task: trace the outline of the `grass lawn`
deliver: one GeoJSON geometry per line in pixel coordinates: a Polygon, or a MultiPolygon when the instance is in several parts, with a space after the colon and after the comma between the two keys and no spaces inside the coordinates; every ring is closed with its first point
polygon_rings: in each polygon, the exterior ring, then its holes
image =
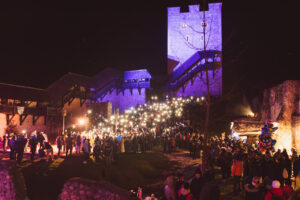
{"type": "Polygon", "coordinates": [[[31,200],[44,199],[42,200],[56,199],[61,191],[63,185],[69,178],[76,177],[81,177],[94,180],[105,180],[128,190],[135,189],[139,186],[143,187],[149,184],[154,183],[162,178],[160,176],[163,170],[169,168],[171,164],[165,156],[160,153],[151,152],[147,152],[142,154],[124,154],[120,155],[115,163],[114,162],[110,168],[104,169],[104,162],[97,163],[91,162],[85,165],[83,163],[83,156],[74,156],[66,160],[61,158],[57,159],[53,162],[48,163],[43,159],[32,162],[28,161],[24,161],[20,167],[25,179],[28,196],[31,200]]]}

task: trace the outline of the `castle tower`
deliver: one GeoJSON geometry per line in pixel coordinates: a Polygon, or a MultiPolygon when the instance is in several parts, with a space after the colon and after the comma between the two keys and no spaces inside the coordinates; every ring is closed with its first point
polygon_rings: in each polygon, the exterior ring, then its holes
{"type": "Polygon", "coordinates": [[[222,3],[211,3],[209,6],[209,10],[204,13],[199,11],[199,5],[189,5],[189,12],[180,12],[180,7],[168,7],[168,66],[169,80],[165,90],[169,93],[175,94],[177,96],[204,96],[207,94],[205,82],[205,73],[203,73],[204,61],[204,52],[203,54],[204,44],[203,23],[206,23],[205,30],[206,52],[209,69],[209,77],[210,81],[211,95],[216,96],[222,96],[222,18],[221,14],[222,8],[222,3]]]}

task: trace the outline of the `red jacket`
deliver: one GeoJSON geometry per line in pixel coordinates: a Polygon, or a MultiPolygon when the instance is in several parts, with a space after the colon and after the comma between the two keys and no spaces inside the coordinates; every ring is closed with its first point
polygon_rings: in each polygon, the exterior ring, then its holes
{"type": "Polygon", "coordinates": [[[285,194],[287,198],[288,198],[294,195],[295,193],[295,192],[292,188],[291,186],[285,185],[283,188],[284,196],[285,194]]]}
{"type": "Polygon", "coordinates": [[[231,174],[233,176],[242,176],[243,170],[243,162],[238,160],[237,160],[233,163],[232,167],[231,174]]]}
{"type": "Polygon", "coordinates": [[[272,192],[268,192],[265,197],[265,200],[271,200],[273,196],[278,196],[282,198],[284,200],[285,200],[283,189],[284,188],[274,188],[270,191],[272,192]]]}

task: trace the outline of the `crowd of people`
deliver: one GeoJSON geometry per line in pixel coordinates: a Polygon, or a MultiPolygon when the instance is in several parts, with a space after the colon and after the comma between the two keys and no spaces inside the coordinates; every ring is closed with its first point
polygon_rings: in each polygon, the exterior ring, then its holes
{"type": "Polygon", "coordinates": [[[185,180],[182,174],[169,176],[166,181],[165,194],[167,200],[218,199],[220,198],[219,185],[228,181],[233,183],[233,194],[239,194],[243,191],[246,200],[263,200],[280,199],[284,200],[300,198],[300,156],[293,148],[289,156],[286,149],[262,153],[257,149],[257,145],[244,143],[242,141],[229,138],[213,137],[208,140],[207,146],[204,146],[204,139],[200,134],[194,133],[192,129],[186,128],[176,128],[168,133],[168,141],[175,141],[175,146],[189,150],[191,158],[199,158],[206,159],[206,164],[205,169],[201,166],[196,169],[194,178],[190,180],[185,180]],[[221,183],[215,180],[216,169],[220,169],[222,178],[221,183]]]}
{"type": "Polygon", "coordinates": [[[89,163],[93,157],[94,162],[104,161],[106,167],[110,166],[117,158],[119,154],[129,152],[142,153],[151,149],[156,144],[161,144],[164,153],[171,153],[177,148],[189,150],[191,159],[201,158],[202,164],[196,170],[193,179],[185,181],[183,174],[174,175],[167,178],[165,190],[166,200],[220,199],[219,183],[215,180],[216,168],[219,167],[222,178],[222,183],[233,181],[233,193],[237,194],[243,191],[246,200],[275,199],[299,199],[300,172],[300,158],[294,148],[289,156],[286,150],[273,152],[269,151],[263,153],[259,151],[256,144],[249,144],[227,137],[211,137],[206,141],[199,131],[193,129],[182,122],[181,118],[185,104],[202,102],[197,98],[184,99],[179,98],[167,99],[165,103],[159,103],[147,104],[126,110],[124,114],[111,116],[110,119],[105,119],[89,131],[76,132],[72,131],[57,136],[55,141],[51,146],[45,133],[35,132],[28,136],[21,134],[5,134],[2,140],[3,150],[10,149],[10,159],[21,163],[24,152],[31,152],[31,160],[36,159],[36,153],[40,157],[46,157],[47,162],[55,159],[53,152],[57,152],[57,157],[63,156],[68,159],[75,154],[84,156],[83,164],[89,163]]]}
{"type": "MultiPolygon", "coordinates": [[[[183,174],[168,177],[166,181],[167,185],[165,189],[166,199],[170,200],[209,199],[219,199],[220,195],[219,187],[215,179],[216,167],[219,167],[222,178],[222,182],[233,181],[233,193],[239,193],[244,190],[246,200],[256,199],[257,200],[263,199],[267,200],[277,198],[286,200],[299,198],[300,173],[300,157],[293,148],[290,156],[286,150],[281,151],[261,153],[255,145],[229,138],[211,137],[205,147],[203,137],[196,131],[186,126],[178,125],[161,128],[159,136],[149,131],[142,134],[131,134],[123,137],[121,133],[117,133],[118,137],[112,137],[108,135],[96,135],[90,138],[80,134],[75,134],[59,135],[56,139],[55,143],[57,151],[57,157],[63,156],[67,159],[75,154],[84,156],[84,165],[91,160],[91,155],[96,163],[103,159],[106,167],[110,166],[113,161],[117,159],[119,153],[131,152],[140,153],[151,149],[156,144],[161,144],[164,153],[172,153],[177,148],[189,150],[191,159],[201,158],[206,160],[206,164],[205,169],[201,166],[196,169],[194,178],[190,180],[185,180],[183,174]]],[[[17,160],[18,164],[22,161],[24,150],[31,151],[31,160],[35,160],[36,152],[40,158],[46,156],[46,161],[54,160],[53,149],[54,146],[49,143],[46,135],[39,132],[33,134],[28,138],[21,134],[17,136],[12,134],[10,138],[6,135],[2,138],[3,151],[10,149],[10,160],[17,160]]]]}
{"type": "Polygon", "coordinates": [[[128,152],[142,153],[152,148],[157,142],[153,134],[147,132],[138,135],[133,133],[128,136],[123,136],[118,132],[119,137],[112,137],[108,134],[100,135],[95,134],[93,137],[87,137],[79,132],[75,133],[62,134],[57,137],[53,145],[49,144],[46,134],[39,132],[34,132],[28,138],[23,134],[17,135],[13,133],[4,135],[2,139],[2,148],[5,153],[9,148],[10,160],[16,160],[20,164],[23,158],[24,152],[30,152],[30,157],[32,161],[38,156],[39,158],[46,157],[47,162],[54,160],[54,151],[53,149],[56,145],[56,157],[64,157],[67,159],[74,155],[83,154],[84,158],[83,164],[85,164],[90,161],[91,156],[97,162],[104,160],[107,167],[116,159],[118,154],[128,152]]]}

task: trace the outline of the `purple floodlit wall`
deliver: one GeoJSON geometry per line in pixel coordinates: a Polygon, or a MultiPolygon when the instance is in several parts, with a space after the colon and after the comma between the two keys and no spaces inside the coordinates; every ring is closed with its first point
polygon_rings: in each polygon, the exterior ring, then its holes
{"type": "MultiPolygon", "coordinates": [[[[180,7],[168,7],[168,56],[174,60],[179,61],[178,66],[192,56],[195,52],[203,50],[203,32],[202,28],[203,16],[203,12],[199,12],[199,5],[189,5],[189,12],[185,13],[180,13],[180,7]]],[[[208,5],[210,10],[205,12],[207,26],[206,27],[206,32],[207,50],[215,50],[222,51],[222,32],[221,13],[222,3],[212,3],[208,5]]]]}
{"type": "MultiPolygon", "coordinates": [[[[204,72],[201,77],[201,75],[199,72],[198,76],[196,76],[194,80],[189,80],[185,85],[180,88],[175,92],[176,96],[181,96],[185,97],[194,96],[205,96],[207,95],[206,82],[206,77],[204,72]]],[[[208,71],[210,84],[210,94],[213,96],[220,97],[222,94],[222,84],[222,68],[220,68],[220,69],[214,72],[212,71],[208,71]]]]}
{"type": "MultiPolygon", "coordinates": [[[[203,18],[203,12],[199,12],[199,5],[189,5],[189,12],[185,13],[180,13],[180,7],[168,7],[168,61],[172,61],[172,65],[167,66],[173,68],[169,71],[175,70],[183,63],[192,56],[195,52],[203,50],[203,30],[202,26],[203,18]]],[[[206,29],[206,50],[213,50],[222,51],[222,20],[221,15],[222,7],[222,3],[209,3],[209,11],[205,11],[205,20],[207,24],[206,29]]],[[[192,85],[190,80],[186,85],[184,92],[180,89],[176,91],[177,95],[190,96],[188,95],[201,96],[207,93],[202,80],[198,76],[192,85]]],[[[216,76],[212,77],[212,72],[209,73],[212,78],[210,86],[212,95],[221,96],[222,94],[222,68],[216,72],[216,76]]]]}
{"type": "Polygon", "coordinates": [[[116,90],[113,90],[112,93],[107,93],[107,95],[100,101],[103,102],[111,102],[113,110],[114,110],[117,108],[118,108],[120,113],[122,113],[127,109],[133,106],[134,107],[137,105],[141,104],[145,104],[146,98],[146,90],[145,88],[141,88],[140,93],[139,93],[138,89],[134,89],[130,90],[131,89],[124,89],[124,95],[122,91],[117,94],[116,90]],[[132,94],[131,92],[132,90],[132,94]]]}

